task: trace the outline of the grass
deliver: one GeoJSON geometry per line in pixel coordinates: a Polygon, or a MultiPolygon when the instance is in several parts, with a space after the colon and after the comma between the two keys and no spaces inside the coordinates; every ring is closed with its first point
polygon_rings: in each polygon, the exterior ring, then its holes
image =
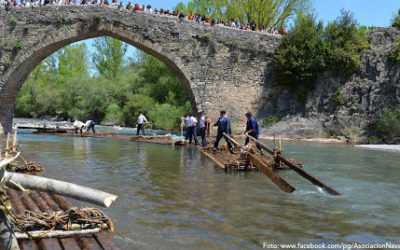
{"type": "Polygon", "coordinates": [[[337,90],[332,96],[331,98],[332,100],[335,104],[335,105],[340,106],[344,104],[345,102],[342,92],[340,85],[337,90]]]}
{"type": "Polygon", "coordinates": [[[22,49],[23,47],[22,43],[19,41],[18,41],[14,44],[13,49],[14,51],[18,51],[22,49]]]}
{"type": "Polygon", "coordinates": [[[16,26],[14,25],[16,25],[18,21],[15,17],[11,17],[10,21],[12,25],[16,26]]]}
{"type": "Polygon", "coordinates": [[[205,33],[203,36],[206,41],[209,42],[211,39],[211,34],[209,33],[205,33]]]}
{"type": "Polygon", "coordinates": [[[342,135],[346,137],[346,138],[353,139],[354,139],[360,135],[360,132],[358,128],[354,127],[348,127],[350,128],[345,128],[341,131],[342,135]]]}

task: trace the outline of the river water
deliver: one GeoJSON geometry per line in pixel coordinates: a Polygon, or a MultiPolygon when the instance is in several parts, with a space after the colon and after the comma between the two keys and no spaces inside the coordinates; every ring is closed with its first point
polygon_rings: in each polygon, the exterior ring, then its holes
{"type": "MultiPolygon", "coordinates": [[[[341,243],[400,243],[400,181],[400,153],[372,151],[347,145],[336,145],[286,142],[282,145],[285,155],[303,162],[307,171],[316,177],[342,192],[343,196],[330,196],[292,171],[282,171],[278,173],[297,188],[293,194],[284,193],[260,172],[228,173],[218,168],[197,150],[189,147],[177,147],[104,139],[63,137],[32,134],[28,132],[19,132],[20,149],[26,159],[36,160],[46,168],[44,175],[49,177],[84,185],[119,195],[118,200],[108,209],[102,209],[115,221],[116,229],[123,237],[116,236],[118,244],[124,249],[250,249],[261,248],[263,244],[308,243],[318,244],[341,243]]],[[[80,206],[88,205],[73,201],[80,206]]]]}

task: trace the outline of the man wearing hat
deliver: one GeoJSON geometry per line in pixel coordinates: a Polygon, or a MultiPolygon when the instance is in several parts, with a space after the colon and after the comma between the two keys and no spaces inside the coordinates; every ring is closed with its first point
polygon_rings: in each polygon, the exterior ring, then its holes
{"type": "Polygon", "coordinates": [[[222,137],[224,137],[227,143],[229,150],[231,154],[234,154],[232,146],[229,140],[222,134],[225,133],[230,136],[231,134],[231,130],[230,119],[226,116],[226,112],[223,110],[221,110],[220,113],[220,117],[217,123],[214,124],[214,126],[218,126],[218,131],[216,139],[213,150],[215,152],[217,151],[219,142],[220,141],[222,137]]]}

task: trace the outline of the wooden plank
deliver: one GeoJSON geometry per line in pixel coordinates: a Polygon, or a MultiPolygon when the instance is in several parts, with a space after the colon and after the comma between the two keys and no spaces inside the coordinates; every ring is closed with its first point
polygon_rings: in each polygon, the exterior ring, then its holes
{"type": "MultiPolygon", "coordinates": [[[[293,170],[308,180],[315,185],[316,185],[322,188],[330,194],[333,195],[341,195],[341,193],[324,183],[320,181],[302,169],[297,166],[293,163],[287,159],[281,154],[277,154],[277,159],[284,163],[286,165],[293,170]]],[[[249,138],[262,148],[264,149],[271,154],[275,153],[265,145],[258,140],[251,136],[249,136],[249,138]]]]}
{"type": "Polygon", "coordinates": [[[34,240],[26,240],[19,242],[19,243],[21,250],[37,250],[39,249],[37,245],[34,240]]]}
{"type": "Polygon", "coordinates": [[[39,195],[37,191],[32,191],[30,195],[33,200],[35,201],[38,206],[42,211],[43,212],[47,213],[51,213],[52,211],[52,210],[44,199],[39,195]]]}
{"type": "Polygon", "coordinates": [[[269,178],[281,189],[286,192],[291,193],[296,189],[285,180],[277,174],[270,168],[265,164],[254,156],[253,154],[249,153],[248,152],[248,157],[251,163],[255,166],[261,171],[269,178]]]}
{"type": "Polygon", "coordinates": [[[103,231],[95,234],[97,240],[105,250],[118,250],[120,249],[116,243],[115,242],[111,233],[107,231],[103,231]]]}
{"type": "Polygon", "coordinates": [[[215,163],[220,167],[224,169],[225,169],[225,165],[223,164],[219,161],[213,156],[209,153],[202,150],[201,151],[202,153],[208,157],[215,163]]]}
{"type": "Polygon", "coordinates": [[[81,245],[83,249],[88,250],[103,250],[102,248],[95,239],[94,237],[93,239],[93,235],[88,236],[90,237],[81,237],[80,240],[81,245]]]}
{"type": "Polygon", "coordinates": [[[58,240],[59,239],[53,238],[49,238],[47,239],[40,239],[39,242],[39,248],[43,250],[63,250],[58,240]]]}
{"type": "Polygon", "coordinates": [[[278,159],[290,168],[308,180],[315,185],[316,185],[322,188],[327,192],[332,195],[341,195],[341,193],[336,190],[335,189],[320,181],[302,169],[298,167],[294,164],[281,155],[279,153],[277,156],[278,159]]]}
{"type": "Polygon", "coordinates": [[[62,244],[63,249],[68,250],[81,250],[81,249],[77,241],[73,238],[60,238],[61,246],[62,244]]]}

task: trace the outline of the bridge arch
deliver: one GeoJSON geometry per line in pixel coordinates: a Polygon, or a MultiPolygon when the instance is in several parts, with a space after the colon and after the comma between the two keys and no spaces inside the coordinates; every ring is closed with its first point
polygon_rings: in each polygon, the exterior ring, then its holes
{"type": "Polygon", "coordinates": [[[272,54],[279,41],[279,37],[196,23],[192,21],[181,21],[175,17],[138,13],[98,6],[50,6],[38,8],[17,8],[0,14],[0,93],[0,123],[5,131],[10,131],[12,123],[14,104],[19,91],[27,77],[41,61],[59,49],[74,42],[101,36],[110,36],[130,44],[164,62],[176,75],[182,84],[195,112],[204,111],[216,118],[219,109],[226,109],[241,120],[240,114],[249,110],[255,112],[262,97],[263,89],[268,81],[268,70],[272,54]]]}

